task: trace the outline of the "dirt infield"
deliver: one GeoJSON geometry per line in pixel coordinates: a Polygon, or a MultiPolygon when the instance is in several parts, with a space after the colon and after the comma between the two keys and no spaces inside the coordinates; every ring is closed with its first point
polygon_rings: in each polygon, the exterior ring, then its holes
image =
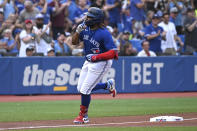
{"type": "MultiPolygon", "coordinates": [[[[197,113],[186,113],[182,114],[165,114],[167,115],[180,116],[184,118],[184,121],[178,122],[149,122],[150,118],[153,117],[157,117],[152,115],[140,116],[131,116],[113,117],[91,118],[90,119],[91,122],[89,124],[77,125],[73,124],[71,120],[53,120],[41,121],[19,122],[0,122],[0,130],[17,129],[24,129],[45,128],[69,127],[84,126],[116,126],[120,127],[121,126],[125,127],[134,126],[136,127],[141,126],[197,126],[197,113]]],[[[0,96],[0,102],[4,102],[29,101],[42,101],[63,100],[79,100],[81,96],[77,95],[40,95],[36,96],[0,96]]],[[[183,93],[143,93],[123,94],[119,94],[116,99],[130,99],[149,98],[163,98],[184,97],[197,97],[197,92],[185,92],[183,93]]],[[[96,95],[92,95],[92,99],[114,99],[108,94],[94,94],[96,95]]]]}
{"type": "Polygon", "coordinates": [[[54,120],[40,121],[20,122],[12,122],[0,123],[0,130],[15,129],[25,129],[44,128],[54,128],[69,127],[88,126],[102,126],[109,127],[107,126],[116,127],[114,126],[121,127],[136,127],[155,126],[197,126],[197,113],[188,113],[184,114],[170,114],[173,115],[178,115],[183,117],[184,119],[184,121],[176,122],[149,122],[150,118],[156,116],[151,115],[141,116],[131,116],[113,117],[109,117],[95,118],[91,118],[90,121],[92,121],[88,124],[78,125],[72,123],[72,120],[54,120]],[[194,118],[195,116],[195,120],[194,118]]]}

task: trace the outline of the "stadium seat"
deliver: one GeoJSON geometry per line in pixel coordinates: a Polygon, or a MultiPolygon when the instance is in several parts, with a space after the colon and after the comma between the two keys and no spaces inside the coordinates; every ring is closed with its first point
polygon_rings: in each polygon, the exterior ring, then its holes
{"type": "Polygon", "coordinates": [[[183,55],[193,55],[193,53],[189,52],[183,52],[179,54],[183,55]]]}
{"type": "Polygon", "coordinates": [[[61,53],[57,52],[56,55],[57,56],[69,56],[69,54],[67,53],[61,53]]]}
{"type": "Polygon", "coordinates": [[[12,53],[8,52],[10,53],[2,53],[0,54],[4,57],[10,56],[8,57],[16,57],[18,53],[12,53]]]}
{"type": "Polygon", "coordinates": [[[33,56],[44,56],[44,54],[42,53],[34,53],[33,56]]]}

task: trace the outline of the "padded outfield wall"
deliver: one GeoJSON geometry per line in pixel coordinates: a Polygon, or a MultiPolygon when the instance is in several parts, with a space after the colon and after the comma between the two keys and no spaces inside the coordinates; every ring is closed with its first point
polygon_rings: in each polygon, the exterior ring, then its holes
{"type": "MultiPolygon", "coordinates": [[[[119,93],[127,93],[150,92],[172,92],[193,91],[197,91],[197,56],[181,56],[175,57],[171,56],[169,57],[139,58],[140,57],[119,57],[118,61],[114,60],[113,66],[109,71],[103,78],[101,82],[105,82],[108,78],[114,78],[116,81],[116,87],[119,93]]],[[[43,57],[21,58],[0,58],[0,94],[13,94],[17,95],[34,94],[63,94],[78,93],[76,88],[79,75],[82,66],[84,61],[84,57],[74,57],[59,57],[51,58],[43,57]]],[[[105,93],[100,91],[99,93],[105,93]]]]}

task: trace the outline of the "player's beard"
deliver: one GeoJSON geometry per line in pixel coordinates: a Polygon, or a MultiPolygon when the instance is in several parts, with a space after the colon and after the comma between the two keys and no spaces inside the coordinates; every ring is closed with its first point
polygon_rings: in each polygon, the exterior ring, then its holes
{"type": "Polygon", "coordinates": [[[93,20],[87,20],[86,22],[85,20],[85,25],[87,25],[89,27],[93,27],[95,24],[93,20]]]}

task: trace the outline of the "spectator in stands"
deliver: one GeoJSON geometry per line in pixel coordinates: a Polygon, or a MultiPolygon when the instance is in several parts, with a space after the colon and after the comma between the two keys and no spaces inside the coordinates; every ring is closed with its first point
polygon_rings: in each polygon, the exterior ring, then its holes
{"type": "Polygon", "coordinates": [[[13,30],[14,26],[13,21],[10,19],[6,19],[8,20],[5,20],[0,28],[0,35],[2,36],[3,31],[7,29],[9,29],[13,30]]]}
{"type": "Polygon", "coordinates": [[[128,42],[127,42],[123,45],[122,49],[123,48],[120,52],[120,55],[123,56],[136,56],[137,54],[137,50],[133,48],[132,44],[128,42]]]}
{"type": "Polygon", "coordinates": [[[57,34],[59,33],[63,34],[65,30],[64,25],[65,27],[65,19],[68,12],[67,9],[71,2],[72,1],[68,1],[62,4],[61,4],[59,0],[56,0],[52,1],[50,4],[49,2],[49,7],[54,8],[55,8],[55,12],[52,13],[51,16],[52,29],[53,35],[53,39],[56,40],[57,40],[57,34]]]}
{"type": "Polygon", "coordinates": [[[1,41],[6,43],[7,45],[7,52],[14,53],[18,53],[17,43],[15,41],[12,36],[12,32],[11,29],[6,29],[4,32],[4,36],[1,40],[1,41]]]}
{"type": "Polygon", "coordinates": [[[76,22],[74,20],[75,16],[75,12],[77,9],[77,5],[75,1],[71,0],[70,0],[71,2],[68,8],[68,17],[69,21],[71,24],[71,25],[76,22]]]}
{"type": "Polygon", "coordinates": [[[144,28],[138,31],[138,32],[135,37],[137,39],[144,40],[145,38],[144,39],[145,31],[145,27],[150,25],[152,22],[152,20],[154,13],[152,10],[150,10],[147,12],[147,16],[145,21],[144,28]]]}
{"type": "Polygon", "coordinates": [[[8,18],[8,20],[9,18],[14,26],[18,17],[17,14],[10,14],[8,18]]]}
{"type": "Polygon", "coordinates": [[[1,27],[4,21],[4,15],[3,10],[4,9],[0,8],[0,27],[1,27]]]}
{"type": "Polygon", "coordinates": [[[89,0],[91,1],[91,5],[89,6],[93,7],[97,7],[102,9],[105,4],[105,0],[89,0]]]}
{"type": "MultiPolygon", "coordinates": [[[[4,38],[0,39],[0,53],[7,53],[8,46],[7,42],[8,44],[8,39],[10,38],[6,37],[7,38],[2,37],[4,38]]],[[[3,36],[6,36],[5,34],[9,31],[7,30],[5,30],[3,34],[3,36]]]]}
{"type": "Polygon", "coordinates": [[[143,29],[144,26],[143,26],[145,19],[145,14],[144,10],[145,4],[145,0],[130,0],[130,11],[131,15],[136,21],[134,26],[134,30],[133,31],[135,35],[139,30],[143,29]]]}
{"type": "Polygon", "coordinates": [[[120,19],[121,21],[121,2],[122,4],[121,0],[106,0],[106,4],[103,8],[103,10],[108,11],[109,15],[109,25],[112,27],[118,27],[119,31],[122,31],[121,23],[120,19]]]}
{"type": "Polygon", "coordinates": [[[67,0],[67,2],[71,2],[70,3],[66,11],[66,14],[64,26],[64,31],[67,32],[72,32],[75,27],[76,29],[76,27],[72,25],[75,23],[74,18],[75,17],[74,14],[76,10],[77,12],[77,5],[76,5],[74,0],[67,0]]]}
{"type": "MultiPolygon", "coordinates": [[[[180,18],[178,18],[178,8],[176,7],[174,7],[170,9],[170,22],[174,23],[176,28],[177,32],[178,35],[183,34],[184,31],[183,24],[181,26],[179,22],[178,21],[179,25],[178,26],[177,22],[180,18]]],[[[183,15],[182,14],[181,19],[183,19],[182,22],[185,18],[185,15],[183,15]]]]}
{"type": "Polygon", "coordinates": [[[26,57],[26,48],[30,45],[35,47],[35,40],[36,36],[34,31],[33,28],[33,23],[32,21],[27,19],[26,21],[25,19],[25,27],[21,32],[19,38],[20,36],[20,45],[21,43],[19,53],[19,57],[26,57]]]}
{"type": "Polygon", "coordinates": [[[38,1],[36,8],[41,12],[39,13],[43,14],[44,18],[43,17],[44,21],[44,24],[48,24],[50,21],[50,14],[52,14],[53,10],[54,9],[49,6],[48,5],[47,1],[45,0],[39,0],[39,3],[38,1]]]}
{"type": "Polygon", "coordinates": [[[123,31],[128,30],[130,32],[131,32],[132,35],[133,33],[133,25],[135,24],[135,20],[134,19],[130,14],[130,8],[128,7],[121,12],[123,12],[122,17],[123,31]]]}
{"type": "Polygon", "coordinates": [[[111,34],[112,34],[112,38],[114,42],[117,47],[120,47],[119,37],[123,34],[121,33],[118,35],[120,36],[115,37],[114,32],[113,34],[114,30],[111,26],[106,26],[106,27],[111,34]]]}
{"type": "Polygon", "coordinates": [[[146,8],[146,11],[151,11],[156,12],[155,5],[156,2],[157,4],[158,0],[146,0],[145,3],[146,1],[145,5],[146,4],[145,8],[146,6],[145,10],[146,8]]]}
{"type": "Polygon", "coordinates": [[[174,7],[170,9],[170,22],[174,23],[175,25],[175,21],[178,14],[178,9],[175,7],[174,7]]]}
{"type": "Polygon", "coordinates": [[[191,4],[192,8],[197,9],[197,1],[195,0],[191,0],[191,4]]]}
{"type": "Polygon", "coordinates": [[[130,33],[130,32],[126,30],[125,30],[122,35],[121,35],[119,40],[120,44],[119,43],[118,50],[119,48],[120,52],[124,52],[123,51],[124,48],[123,48],[126,43],[128,43],[132,44],[130,40],[129,41],[130,33]]]}
{"type": "Polygon", "coordinates": [[[157,55],[152,51],[149,50],[149,41],[145,41],[147,40],[143,41],[141,45],[142,45],[143,50],[138,53],[137,56],[142,57],[155,56],[157,55]]]}
{"type": "Polygon", "coordinates": [[[28,45],[26,49],[26,57],[29,57],[33,56],[34,52],[34,46],[30,45],[28,45]]]}
{"type": "Polygon", "coordinates": [[[150,50],[154,51],[156,53],[162,53],[161,46],[161,42],[162,38],[164,41],[165,39],[166,32],[164,32],[162,27],[158,26],[159,22],[159,16],[156,14],[155,14],[152,19],[152,24],[151,24],[145,28],[145,38],[149,41],[150,45],[150,50]]]}
{"type": "Polygon", "coordinates": [[[33,28],[35,32],[36,36],[36,52],[39,53],[44,53],[42,54],[47,55],[47,47],[48,49],[51,45],[49,44],[52,42],[52,38],[49,33],[50,33],[50,22],[48,25],[44,24],[44,16],[40,13],[41,14],[37,14],[36,17],[36,24],[33,28]]]}
{"type": "Polygon", "coordinates": [[[147,13],[147,16],[145,22],[145,26],[147,26],[151,24],[153,15],[154,15],[154,12],[151,10],[150,9],[147,13]]]}
{"type": "Polygon", "coordinates": [[[185,8],[183,0],[172,0],[169,2],[169,6],[170,10],[174,8],[178,10],[176,13],[178,13],[175,15],[177,15],[175,19],[174,20],[175,26],[177,30],[178,34],[182,34],[183,30],[183,15],[182,15],[184,12],[184,8],[185,8]]]}
{"type": "Polygon", "coordinates": [[[87,0],[79,0],[78,4],[77,5],[77,10],[75,12],[74,16],[75,24],[77,24],[77,25],[82,22],[85,18],[85,17],[84,13],[88,11],[87,2],[87,0]]]}
{"type": "Polygon", "coordinates": [[[155,1],[154,6],[154,11],[156,12],[160,11],[163,12],[167,12],[168,10],[168,8],[170,0],[152,0],[150,1],[155,1]]]}
{"type": "Polygon", "coordinates": [[[65,34],[60,34],[59,32],[57,40],[55,41],[54,46],[55,53],[64,53],[69,55],[70,54],[70,50],[69,46],[65,43],[65,34]]]}
{"type": "Polygon", "coordinates": [[[4,19],[6,20],[10,14],[15,14],[16,10],[15,12],[16,9],[15,4],[13,0],[0,0],[0,7],[4,9],[4,19]]]}
{"type": "Polygon", "coordinates": [[[55,56],[55,50],[51,47],[50,46],[47,50],[47,56],[52,57],[50,56],[55,56]]]}
{"type": "Polygon", "coordinates": [[[163,28],[166,33],[166,38],[165,42],[164,40],[162,40],[161,47],[163,52],[169,55],[176,55],[178,48],[176,40],[177,41],[178,41],[181,47],[185,46],[184,45],[184,44],[181,40],[177,35],[177,33],[174,23],[170,22],[169,19],[169,13],[164,13],[163,16],[163,21],[158,25],[163,28]]]}
{"type": "Polygon", "coordinates": [[[187,16],[184,22],[185,32],[185,38],[186,50],[184,51],[191,53],[195,52],[196,50],[197,52],[197,19],[195,15],[195,10],[192,8],[188,8],[187,11],[187,16]]]}
{"type": "Polygon", "coordinates": [[[39,10],[33,6],[33,3],[31,1],[27,0],[27,2],[26,0],[24,4],[25,8],[26,9],[23,9],[19,15],[19,17],[16,23],[22,28],[23,26],[23,22],[28,19],[29,20],[33,20],[31,21],[35,20],[36,15],[39,14],[39,10]]]}
{"type": "Polygon", "coordinates": [[[10,14],[6,21],[5,20],[7,27],[7,29],[11,29],[12,33],[14,29],[17,28],[16,22],[17,18],[17,15],[15,14],[10,14]]]}
{"type": "Polygon", "coordinates": [[[15,0],[16,12],[18,14],[20,14],[23,9],[25,8],[24,4],[25,0],[15,0]]]}
{"type": "Polygon", "coordinates": [[[72,37],[70,33],[69,32],[65,32],[64,36],[65,34],[64,38],[64,42],[69,49],[69,53],[66,54],[69,55],[70,55],[71,52],[71,55],[76,56],[82,56],[83,54],[83,42],[80,42],[79,45],[72,45],[72,37]]]}
{"type": "Polygon", "coordinates": [[[20,32],[23,31],[19,28],[15,28],[13,31],[13,39],[15,40],[18,52],[19,52],[20,46],[20,39],[19,35],[20,37],[20,32]]]}

